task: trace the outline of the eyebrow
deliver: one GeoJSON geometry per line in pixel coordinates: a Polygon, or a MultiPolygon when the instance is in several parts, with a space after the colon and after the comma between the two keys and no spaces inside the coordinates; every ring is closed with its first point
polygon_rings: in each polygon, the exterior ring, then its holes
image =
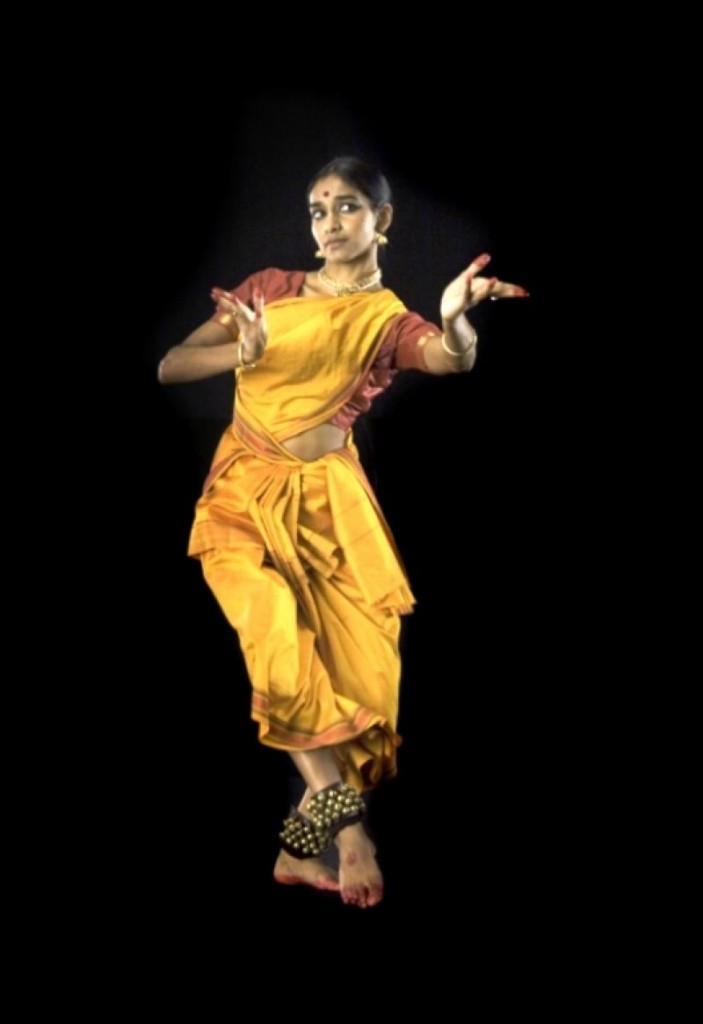
{"type": "MultiPolygon", "coordinates": [[[[350,200],[358,201],[358,196],[353,194],[343,194],[332,197],[333,201],[337,201],[350,200]]],[[[324,203],[320,201],[317,201],[310,204],[310,209],[324,205],[324,203]]]]}

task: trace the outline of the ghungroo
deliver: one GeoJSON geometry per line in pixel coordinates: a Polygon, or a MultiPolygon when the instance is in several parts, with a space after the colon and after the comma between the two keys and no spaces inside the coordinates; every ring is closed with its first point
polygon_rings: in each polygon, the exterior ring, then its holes
{"type": "Polygon", "coordinates": [[[292,856],[301,859],[320,856],[328,850],[334,838],[341,829],[362,820],[365,809],[363,798],[347,783],[337,782],[316,793],[307,804],[305,815],[294,807],[284,822],[283,829],[279,835],[283,849],[292,856]]]}
{"type": "Polygon", "coordinates": [[[320,831],[313,822],[296,809],[292,807],[290,815],[284,820],[283,829],[279,834],[283,849],[294,857],[301,859],[320,856],[329,848],[332,838],[327,831],[320,831]]]}
{"type": "Polygon", "coordinates": [[[339,781],[318,792],[311,798],[306,807],[306,814],[318,830],[329,832],[331,840],[342,828],[360,821],[363,817],[365,807],[363,799],[350,785],[339,781]]]}

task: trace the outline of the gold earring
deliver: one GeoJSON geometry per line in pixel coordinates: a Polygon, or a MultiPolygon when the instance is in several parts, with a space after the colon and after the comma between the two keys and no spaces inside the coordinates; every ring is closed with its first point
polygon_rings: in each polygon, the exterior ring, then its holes
{"type": "Polygon", "coordinates": [[[389,241],[386,235],[377,231],[375,238],[375,241],[378,246],[383,246],[387,245],[389,241]]]}
{"type": "Polygon", "coordinates": [[[318,258],[324,258],[325,256],[324,252],[320,249],[319,250],[319,247],[315,253],[315,257],[318,258]]]}

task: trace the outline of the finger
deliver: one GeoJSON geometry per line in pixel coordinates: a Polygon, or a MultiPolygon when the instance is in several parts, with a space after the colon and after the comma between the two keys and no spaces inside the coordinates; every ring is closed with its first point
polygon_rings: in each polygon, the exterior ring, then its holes
{"type": "Polygon", "coordinates": [[[211,290],[210,294],[212,299],[219,302],[222,298],[232,301],[233,297],[232,292],[226,290],[218,286],[214,286],[211,290]]]}
{"type": "Polygon", "coordinates": [[[529,292],[521,286],[499,281],[491,288],[490,299],[521,298],[529,297],[529,292]]]}
{"type": "Polygon", "coordinates": [[[246,304],[244,304],[235,294],[234,298],[237,308],[237,315],[243,316],[249,323],[255,319],[255,315],[246,304]]]}
{"type": "Polygon", "coordinates": [[[485,290],[481,298],[482,300],[489,299],[496,300],[499,296],[495,290],[499,284],[498,280],[495,276],[487,280],[485,290]]]}
{"type": "Polygon", "coordinates": [[[263,315],[264,301],[264,296],[262,290],[258,287],[254,289],[253,300],[255,318],[260,321],[263,315]]]}
{"type": "Polygon", "coordinates": [[[491,256],[487,252],[477,257],[469,266],[465,274],[466,283],[471,283],[476,274],[478,274],[487,264],[491,260],[491,256]]]}

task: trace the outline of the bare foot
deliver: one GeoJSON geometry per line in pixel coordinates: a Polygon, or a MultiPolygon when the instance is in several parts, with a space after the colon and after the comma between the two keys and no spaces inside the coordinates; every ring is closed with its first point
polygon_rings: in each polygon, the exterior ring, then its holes
{"type": "Polygon", "coordinates": [[[275,865],[273,874],[276,881],[286,885],[305,884],[321,890],[339,891],[340,888],[336,873],[320,859],[314,858],[298,859],[281,850],[275,865]]]}
{"type": "Polygon", "coordinates": [[[383,878],[375,858],[375,847],[360,823],[341,829],[335,840],[339,853],[339,879],[342,902],[363,907],[372,907],[379,903],[383,896],[383,878]]]}

